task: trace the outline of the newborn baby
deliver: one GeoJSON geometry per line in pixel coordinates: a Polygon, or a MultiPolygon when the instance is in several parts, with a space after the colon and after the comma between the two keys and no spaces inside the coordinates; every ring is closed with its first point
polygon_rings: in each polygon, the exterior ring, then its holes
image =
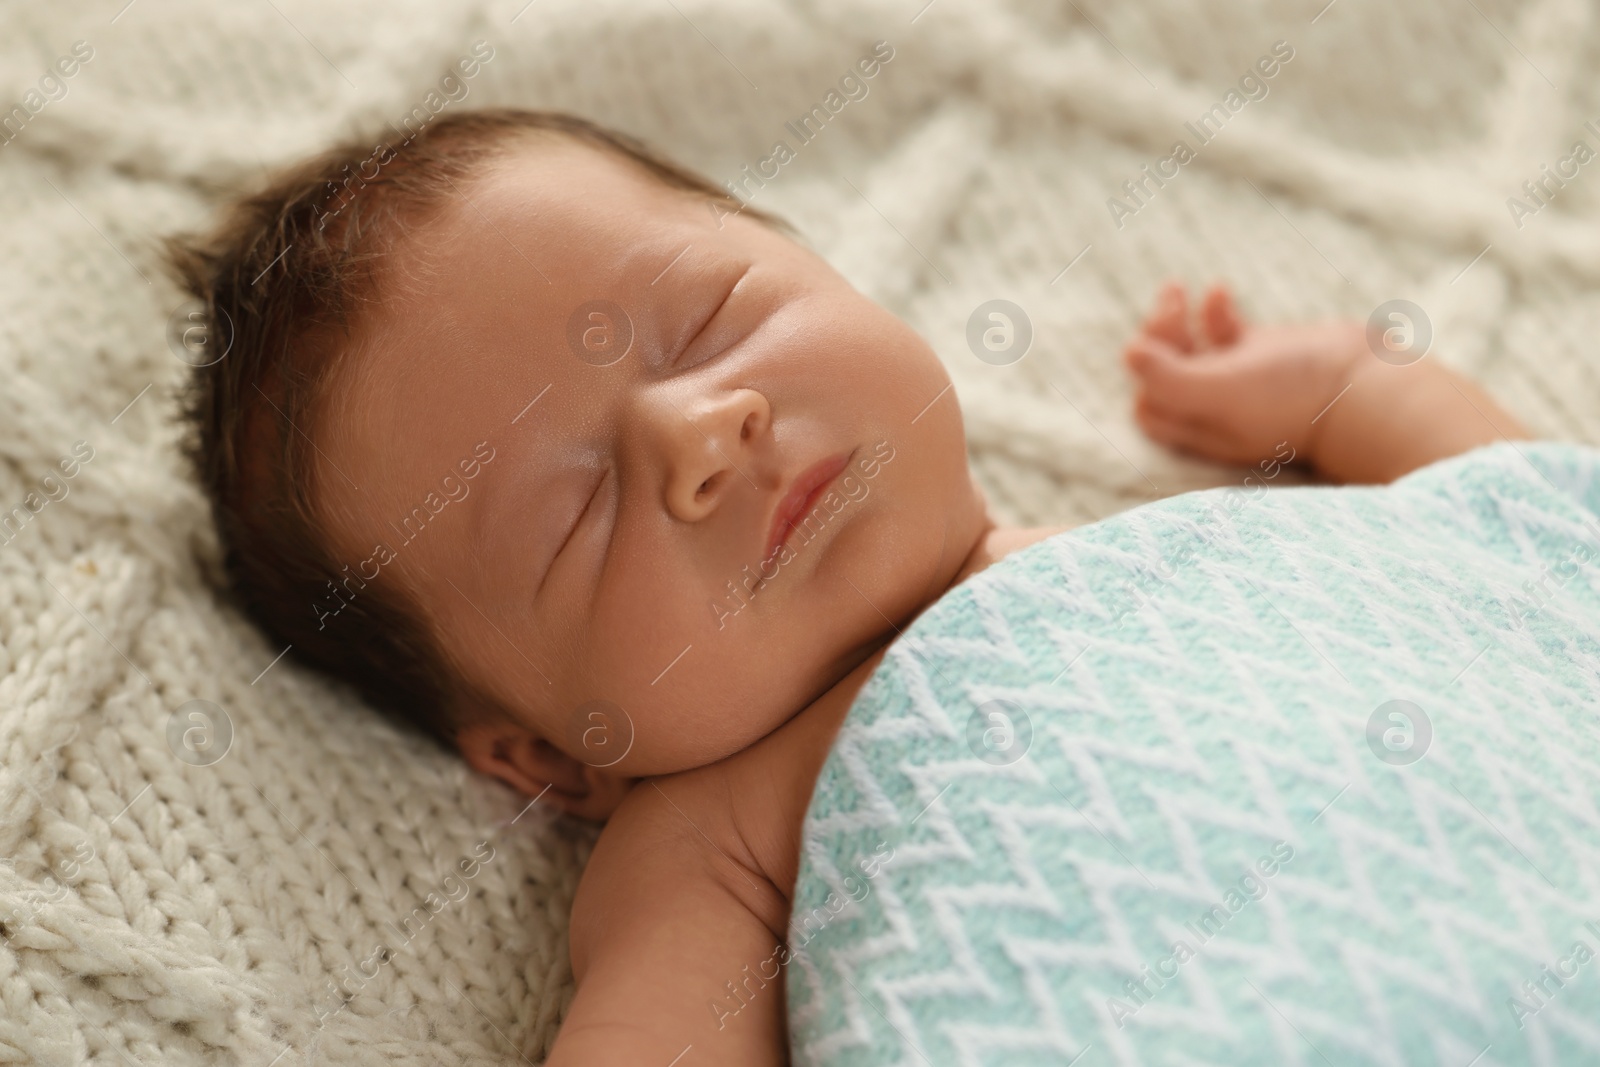
{"type": "MultiPolygon", "coordinates": [[[[627,139],[562,115],[497,110],[444,118],[396,153],[346,145],[300,166],[239,207],[208,240],[173,247],[184,281],[206,305],[223,356],[196,372],[189,403],[194,457],[212,499],[238,595],[265,628],[393,713],[450,741],[474,768],[568,814],[606,823],[574,902],[570,939],[577,990],[549,1064],[783,1063],[787,1055],[782,994],[757,997],[732,1021],[705,1008],[731,975],[782,950],[797,872],[799,827],[834,733],[896,634],[953,586],[1009,553],[1060,531],[997,527],[968,467],[961,412],[942,362],[913,329],[866,298],[775,221],[627,139]]],[[[1376,483],[1522,430],[1487,395],[1432,360],[1399,367],[1373,358],[1361,324],[1249,325],[1223,287],[1192,302],[1173,284],[1122,354],[1137,383],[1136,418],[1153,439],[1204,458],[1248,464],[1291,453],[1329,481],[1376,483]]]]}

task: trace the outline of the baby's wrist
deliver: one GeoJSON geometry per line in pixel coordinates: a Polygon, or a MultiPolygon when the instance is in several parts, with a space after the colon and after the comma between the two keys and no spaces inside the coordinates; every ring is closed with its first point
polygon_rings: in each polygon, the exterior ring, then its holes
{"type": "MultiPolygon", "coordinates": [[[[1338,323],[1338,341],[1329,346],[1319,375],[1321,400],[1306,436],[1305,455],[1313,467],[1322,472],[1327,468],[1328,452],[1336,452],[1343,447],[1337,434],[1327,432],[1336,421],[1332,417],[1336,408],[1352,398],[1352,394],[1363,392],[1360,383],[1370,373],[1371,354],[1366,346],[1364,324],[1351,321],[1338,323]]],[[[1335,455],[1333,466],[1338,466],[1335,455]]]]}

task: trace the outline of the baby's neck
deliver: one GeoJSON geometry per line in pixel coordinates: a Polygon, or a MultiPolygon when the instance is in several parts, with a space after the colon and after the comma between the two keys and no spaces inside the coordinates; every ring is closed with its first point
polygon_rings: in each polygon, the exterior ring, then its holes
{"type": "MultiPolygon", "coordinates": [[[[901,626],[887,628],[859,647],[848,659],[848,667],[838,675],[841,680],[870,658],[876,662],[879,653],[891,643],[907,626],[948,592],[972,575],[985,568],[1019,545],[1011,543],[1021,535],[1031,534],[1036,531],[997,527],[985,512],[980,528],[953,576],[944,571],[942,558],[940,572],[933,575],[913,615],[901,626]]],[[[1025,538],[1021,543],[1026,544],[1038,538],[1025,538]]],[[[1043,536],[1056,531],[1037,531],[1043,536]]]]}
{"type": "Polygon", "coordinates": [[[1010,553],[1064,530],[1066,527],[998,527],[990,521],[978,538],[960,569],[945,589],[940,591],[939,596],[1010,553]]]}
{"type": "MultiPolygon", "coordinates": [[[[838,730],[858,694],[903,628],[890,630],[861,648],[847,670],[831,687],[776,730],[748,748],[710,766],[675,777],[719,783],[708,795],[720,798],[762,796],[766,803],[737,805],[728,827],[739,826],[738,846],[750,853],[755,865],[783,895],[783,907],[778,908],[774,929],[781,930],[797,870],[800,825],[817,777],[838,730]]],[[[955,575],[927,596],[923,611],[962,581],[1010,553],[1066,528],[998,528],[987,522],[955,575]]],[[[703,820],[711,821],[718,813],[708,810],[703,820]]]]}
{"type": "Polygon", "coordinates": [[[837,684],[848,688],[852,675],[857,689],[868,673],[857,670],[869,660],[875,666],[882,652],[915,618],[968,578],[1013,552],[1070,527],[999,527],[985,515],[983,526],[956,572],[946,580],[936,577],[914,615],[901,627],[888,629],[862,645],[850,656],[837,684]]]}

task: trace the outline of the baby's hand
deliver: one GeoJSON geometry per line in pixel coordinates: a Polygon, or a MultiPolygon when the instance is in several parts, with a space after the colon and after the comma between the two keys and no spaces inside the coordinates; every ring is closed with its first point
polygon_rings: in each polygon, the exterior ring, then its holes
{"type": "Polygon", "coordinates": [[[1153,311],[1124,350],[1124,359],[1136,379],[1135,417],[1144,431],[1155,441],[1220,462],[1249,465],[1273,456],[1285,441],[1299,458],[1315,461],[1319,416],[1349,382],[1365,344],[1362,324],[1347,322],[1257,327],[1243,321],[1226,286],[1212,286],[1192,316],[1185,286],[1174,282],[1164,287],[1153,311]]]}

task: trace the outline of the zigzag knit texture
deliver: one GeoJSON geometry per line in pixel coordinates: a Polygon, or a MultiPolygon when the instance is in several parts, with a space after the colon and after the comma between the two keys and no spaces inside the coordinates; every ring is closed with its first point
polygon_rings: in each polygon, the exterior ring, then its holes
{"type": "Polygon", "coordinates": [[[202,225],[218,204],[340,134],[388,136],[478,39],[496,51],[456,109],[489,104],[569,108],[642,136],[721,181],[737,179],[787,141],[795,156],[748,195],[790,217],[849,279],[927,335],[957,382],[979,478],[1004,521],[1087,522],[1161,495],[1232,480],[1234,472],[1172,456],[1139,437],[1116,350],[1163,277],[1231,278],[1249,311],[1268,319],[1366,314],[1389,298],[1414,299],[1432,318],[1437,356],[1477,374],[1539,436],[1599,440],[1600,378],[1587,354],[1600,327],[1600,171],[1587,165],[1516,220],[1505,202],[1567,158],[1600,107],[1591,71],[1600,35],[1584,0],[1480,4],[1265,0],[1224,4],[925,0],[683,1],[595,5],[579,0],[412,0],[214,5],[191,0],[98,0],[93,5],[13,5],[0,35],[4,223],[0,234],[0,517],[22,506],[0,553],[0,1062],[470,1064],[543,1057],[572,991],[564,928],[592,834],[481,781],[451,756],[389,727],[340,687],[297,667],[206,588],[216,536],[175,455],[171,391],[185,370],[166,339],[180,296],[158,273],[155,238],[202,225]],[[1281,40],[1295,55],[1175,176],[1130,201],[1126,190],[1281,40]],[[976,360],[965,335],[974,308],[993,297],[1017,302],[1032,320],[1032,350],[1006,367],[976,360]],[[806,144],[786,131],[881,40],[895,57],[806,144]],[[185,763],[171,735],[218,745],[225,724],[232,738],[222,759],[185,763]],[[1113,196],[1139,210],[1114,220],[1113,196]]]}
{"type": "MultiPolygon", "coordinates": [[[[785,961],[795,1065],[1229,1065],[1574,1065],[1600,1060],[1600,911],[1593,892],[1600,875],[1600,579],[1600,450],[1550,442],[1500,442],[1424,468],[1388,486],[1203,491],[1153,503],[1031,545],[974,576],[907,627],[852,706],[821,773],[805,819],[788,952],[758,974],[770,980],[785,961]]],[[[719,1020],[743,1010],[739,976],[708,1000],[719,1020]]]]}

